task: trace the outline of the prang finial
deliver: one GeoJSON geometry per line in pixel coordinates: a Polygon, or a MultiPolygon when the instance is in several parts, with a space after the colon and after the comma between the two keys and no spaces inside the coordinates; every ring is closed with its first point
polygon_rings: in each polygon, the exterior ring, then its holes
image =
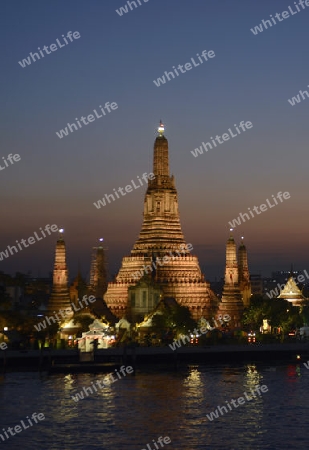
{"type": "Polygon", "coordinates": [[[159,135],[159,136],[163,136],[164,132],[164,126],[162,122],[162,120],[160,120],[160,124],[157,130],[159,135]]]}
{"type": "Polygon", "coordinates": [[[63,239],[63,236],[64,230],[65,229],[61,228],[59,230],[59,238],[62,239],[63,239]]]}

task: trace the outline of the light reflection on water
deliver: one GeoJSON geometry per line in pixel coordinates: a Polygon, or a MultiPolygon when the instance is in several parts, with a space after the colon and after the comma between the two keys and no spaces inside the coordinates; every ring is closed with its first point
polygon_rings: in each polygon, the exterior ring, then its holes
{"type": "Polygon", "coordinates": [[[164,450],[227,449],[307,449],[306,441],[309,422],[309,370],[300,366],[300,375],[296,370],[296,365],[283,365],[272,368],[261,365],[218,365],[214,366],[192,365],[177,372],[162,372],[157,368],[138,371],[137,375],[124,378],[76,403],[71,396],[91,385],[92,381],[101,380],[105,375],[84,374],[44,376],[40,378],[37,373],[13,373],[0,380],[0,430],[15,426],[34,412],[45,414],[45,420],[3,442],[0,437],[0,445],[6,449],[69,450],[99,450],[145,449],[148,442],[154,450],[152,440],[162,436],[170,436],[172,443],[164,446],[164,450]],[[255,399],[239,406],[211,421],[207,417],[211,411],[247,393],[257,385],[264,385],[270,390],[255,399]]]}

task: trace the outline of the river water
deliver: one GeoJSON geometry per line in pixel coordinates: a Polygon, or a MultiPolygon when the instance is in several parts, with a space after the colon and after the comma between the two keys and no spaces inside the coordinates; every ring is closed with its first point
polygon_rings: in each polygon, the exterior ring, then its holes
{"type": "Polygon", "coordinates": [[[0,432],[5,440],[0,437],[0,448],[30,450],[120,450],[124,449],[153,450],[164,448],[164,450],[231,449],[307,449],[309,437],[309,370],[302,364],[277,364],[273,366],[263,363],[256,364],[214,365],[191,365],[182,367],[176,372],[148,366],[137,371],[136,376],[127,376],[77,402],[71,397],[95,381],[104,379],[103,374],[51,375],[40,375],[36,373],[9,373],[0,379],[0,432]],[[7,429],[21,424],[21,420],[29,424],[26,418],[35,413],[44,413],[45,419],[11,436],[7,429]],[[269,390],[253,399],[235,407],[231,400],[249,393],[257,385],[265,385],[269,390]],[[207,416],[219,406],[227,405],[227,401],[230,406],[225,413],[224,408],[218,418],[210,420],[207,416]],[[160,436],[170,438],[170,444],[154,444],[160,436]]]}

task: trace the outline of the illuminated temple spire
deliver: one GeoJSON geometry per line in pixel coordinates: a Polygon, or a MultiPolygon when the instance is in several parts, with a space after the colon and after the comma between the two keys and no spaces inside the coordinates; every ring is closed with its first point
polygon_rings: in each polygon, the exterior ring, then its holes
{"type": "Polygon", "coordinates": [[[90,278],[90,289],[92,294],[97,298],[103,299],[103,296],[107,289],[107,278],[105,249],[103,248],[103,244],[104,238],[99,238],[100,245],[97,247],[93,247],[94,252],[93,252],[91,265],[90,278]]]}
{"type": "Polygon", "coordinates": [[[248,267],[248,263],[247,250],[244,244],[244,237],[241,238],[241,243],[238,250],[238,260],[239,280],[240,290],[242,295],[242,299],[245,307],[247,307],[250,305],[251,291],[251,287],[250,276],[248,267]]]}
{"type": "Polygon", "coordinates": [[[144,250],[148,252],[150,248],[161,251],[168,248],[170,250],[178,249],[180,245],[185,243],[184,237],[181,228],[178,207],[177,191],[175,187],[174,176],[170,176],[169,171],[169,159],[168,142],[164,134],[164,127],[161,121],[158,130],[158,135],[154,142],[153,157],[153,169],[154,179],[149,180],[144,202],[144,218],[142,227],[139,238],[134,246],[132,253],[139,253],[144,250]]]}
{"type": "Polygon", "coordinates": [[[158,135],[155,142],[154,147],[153,171],[156,178],[161,177],[165,177],[169,178],[169,165],[168,146],[168,142],[164,135],[164,125],[160,120],[160,124],[158,128],[158,135]]]}
{"type": "Polygon", "coordinates": [[[159,136],[163,136],[164,134],[164,130],[165,130],[164,126],[162,122],[162,120],[160,120],[160,123],[158,128],[158,132],[159,136]]]}
{"type": "Polygon", "coordinates": [[[236,327],[240,327],[240,321],[244,308],[239,283],[239,275],[236,251],[236,246],[233,235],[233,229],[230,229],[230,236],[226,245],[226,260],[224,285],[221,303],[219,305],[219,310],[221,314],[228,314],[231,318],[229,324],[232,328],[236,327]]]}
{"type": "MultiPolygon", "coordinates": [[[[51,315],[55,311],[57,314],[60,310],[64,310],[71,307],[71,303],[69,294],[68,281],[68,271],[66,261],[66,253],[65,242],[63,238],[63,234],[64,230],[60,228],[59,233],[59,237],[56,244],[55,257],[54,267],[53,274],[53,284],[51,296],[49,300],[48,306],[48,310],[51,315]]],[[[73,310],[72,313],[73,316],[73,310]]]]}
{"type": "Polygon", "coordinates": [[[198,258],[191,253],[187,247],[181,227],[178,206],[178,198],[173,175],[170,177],[168,142],[164,134],[165,130],[161,120],[153,150],[153,176],[149,179],[144,201],[143,222],[139,236],[129,256],[123,258],[121,267],[114,282],[108,284],[108,288],[104,298],[108,306],[117,317],[130,316],[130,304],[137,308],[142,304],[149,305],[149,313],[156,305],[152,299],[148,299],[146,290],[144,299],[135,298],[135,292],[131,292],[133,298],[128,299],[128,288],[137,284],[147,273],[156,285],[161,288],[165,298],[173,298],[180,304],[189,308],[194,318],[198,319],[203,315],[210,318],[212,313],[212,308],[217,305],[217,299],[215,295],[210,289],[210,284],[206,282],[199,266],[198,258]],[[162,263],[163,257],[168,258],[168,262],[162,263]]]}

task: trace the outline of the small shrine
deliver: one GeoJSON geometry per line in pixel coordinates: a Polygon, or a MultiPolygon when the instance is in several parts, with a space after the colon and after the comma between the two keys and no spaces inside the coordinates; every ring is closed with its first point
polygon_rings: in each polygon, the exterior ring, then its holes
{"type": "Polygon", "coordinates": [[[301,306],[303,303],[305,299],[301,291],[298,287],[293,276],[291,276],[277,298],[280,298],[288,301],[294,305],[292,306],[301,306]]]}
{"type": "Polygon", "coordinates": [[[110,347],[113,342],[115,342],[115,336],[110,334],[110,328],[108,324],[101,322],[96,318],[93,323],[89,327],[89,331],[82,333],[82,337],[78,339],[78,347],[81,352],[91,352],[97,348],[99,349],[106,348],[110,347]]]}

